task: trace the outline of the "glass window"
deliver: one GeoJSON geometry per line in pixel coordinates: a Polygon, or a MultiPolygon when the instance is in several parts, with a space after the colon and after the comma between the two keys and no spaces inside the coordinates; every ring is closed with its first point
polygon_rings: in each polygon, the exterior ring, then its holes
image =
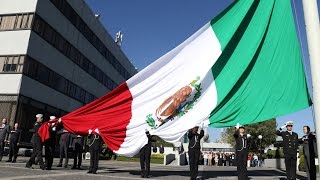
{"type": "Polygon", "coordinates": [[[45,25],[41,19],[37,16],[36,16],[34,20],[33,27],[32,29],[41,36],[42,36],[45,28],[45,25]]]}
{"type": "Polygon", "coordinates": [[[0,30],[13,30],[14,28],[16,17],[16,15],[13,15],[9,16],[5,16],[1,19],[0,30]]]}
{"type": "Polygon", "coordinates": [[[27,28],[31,28],[32,26],[34,14],[29,14],[28,17],[29,15],[28,25],[27,23],[27,28]]]}
{"type": "Polygon", "coordinates": [[[3,71],[4,63],[5,65],[6,57],[5,56],[0,56],[0,71],[3,71]]]}
{"type": "Polygon", "coordinates": [[[48,26],[45,27],[44,35],[44,39],[48,41],[50,44],[54,44],[53,41],[53,36],[54,32],[52,28],[48,26]]]}
{"type": "Polygon", "coordinates": [[[20,29],[22,27],[22,23],[23,15],[19,14],[21,15],[17,15],[17,17],[15,25],[15,29],[20,29]]]}
{"type": "Polygon", "coordinates": [[[0,70],[3,72],[16,72],[21,73],[22,71],[24,60],[24,56],[2,56],[0,60],[0,65],[1,69],[0,70]]]}
{"type": "Polygon", "coordinates": [[[24,15],[20,15],[22,16],[22,21],[20,29],[21,28],[28,28],[29,22],[28,23],[29,19],[29,15],[27,14],[22,14],[24,15]]]}
{"type": "Polygon", "coordinates": [[[57,75],[57,81],[56,86],[57,90],[61,92],[62,93],[64,93],[66,84],[66,80],[62,77],[63,76],[57,75]]]}
{"type": "Polygon", "coordinates": [[[46,67],[40,64],[39,63],[37,78],[40,82],[46,85],[49,85],[49,69],[46,67]]]}
{"type": "Polygon", "coordinates": [[[81,65],[82,68],[87,72],[88,72],[89,66],[89,61],[88,63],[87,59],[84,59],[86,58],[82,56],[80,61],[81,65]]]}
{"type": "Polygon", "coordinates": [[[107,88],[110,90],[114,89],[113,88],[113,83],[111,79],[109,78],[108,77],[108,81],[107,88]]]}
{"type": "Polygon", "coordinates": [[[94,76],[95,74],[94,73],[95,69],[93,68],[95,68],[93,64],[90,62],[89,63],[89,67],[88,71],[90,75],[94,76]]]}

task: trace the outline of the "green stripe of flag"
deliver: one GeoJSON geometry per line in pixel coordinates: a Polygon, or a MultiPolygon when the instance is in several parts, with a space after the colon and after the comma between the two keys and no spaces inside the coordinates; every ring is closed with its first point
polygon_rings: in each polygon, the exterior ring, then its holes
{"type": "MultiPolygon", "coordinates": [[[[213,28],[224,48],[222,54],[217,62],[212,69],[218,95],[218,103],[216,108],[212,112],[210,118],[210,125],[217,127],[234,125],[239,122],[242,124],[249,124],[258,122],[297,111],[310,106],[311,102],[308,93],[303,67],[300,49],[296,31],[291,7],[290,0],[258,0],[254,1],[240,0],[233,4],[231,9],[221,18],[212,25],[213,28]],[[245,15],[238,13],[240,17],[245,16],[238,27],[234,25],[238,18],[230,23],[231,17],[234,13],[235,9],[244,11],[245,15]],[[223,34],[222,25],[224,24],[230,28],[234,28],[235,33],[230,40],[222,40],[223,38],[232,36],[223,34]]],[[[232,32],[232,30],[227,30],[227,33],[232,32]]]]}

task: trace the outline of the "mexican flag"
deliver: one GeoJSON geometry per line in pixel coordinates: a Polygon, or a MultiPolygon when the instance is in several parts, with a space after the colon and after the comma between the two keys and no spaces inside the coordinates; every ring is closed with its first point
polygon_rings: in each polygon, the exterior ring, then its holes
{"type": "Polygon", "coordinates": [[[176,142],[192,127],[206,124],[212,127],[224,127],[233,126],[237,123],[244,124],[252,124],[297,111],[307,107],[311,104],[306,84],[300,49],[291,8],[290,0],[236,0],[223,12],[204,26],[181,44],[163,56],[108,94],[77,110],[62,117],[63,126],[73,134],[87,135],[89,129],[98,129],[104,141],[110,149],[119,154],[134,156],[147,142],[145,131],[149,130],[152,135],[156,135],[168,142],[176,142]]]}

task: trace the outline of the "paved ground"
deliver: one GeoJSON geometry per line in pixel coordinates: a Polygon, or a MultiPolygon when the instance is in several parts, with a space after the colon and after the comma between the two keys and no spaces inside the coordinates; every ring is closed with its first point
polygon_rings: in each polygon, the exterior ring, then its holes
{"type": "MultiPolygon", "coordinates": [[[[27,158],[19,157],[17,163],[8,163],[1,161],[0,164],[0,179],[37,179],[56,180],[60,179],[67,180],[98,180],[107,179],[113,180],[122,179],[131,180],[140,179],[139,164],[135,163],[111,161],[100,161],[99,164],[100,168],[97,175],[87,174],[87,172],[89,161],[84,159],[83,166],[83,170],[71,170],[71,165],[67,168],[58,168],[54,166],[53,170],[49,171],[39,169],[39,166],[34,166],[34,169],[29,169],[25,168],[25,163],[27,162],[27,158]]],[[[172,166],[152,165],[151,166],[151,171],[152,179],[182,180],[185,180],[189,179],[189,166],[183,166],[180,167],[172,166]]],[[[207,167],[199,166],[200,173],[205,179],[218,179],[237,180],[235,167],[207,167]]],[[[285,179],[285,174],[283,171],[269,168],[249,168],[249,175],[251,179],[285,179]]],[[[298,179],[307,179],[305,173],[298,173],[298,179]]],[[[57,165],[57,159],[56,158],[53,165],[57,165]]],[[[74,161],[70,160],[70,164],[74,161]]],[[[4,161],[7,159],[5,156],[4,161]]]]}

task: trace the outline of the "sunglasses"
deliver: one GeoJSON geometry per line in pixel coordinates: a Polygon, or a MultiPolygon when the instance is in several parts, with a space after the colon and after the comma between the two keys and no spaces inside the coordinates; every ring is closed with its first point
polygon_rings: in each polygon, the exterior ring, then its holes
{"type": "Polygon", "coordinates": [[[292,125],[287,125],[287,127],[292,127],[292,125]]]}

